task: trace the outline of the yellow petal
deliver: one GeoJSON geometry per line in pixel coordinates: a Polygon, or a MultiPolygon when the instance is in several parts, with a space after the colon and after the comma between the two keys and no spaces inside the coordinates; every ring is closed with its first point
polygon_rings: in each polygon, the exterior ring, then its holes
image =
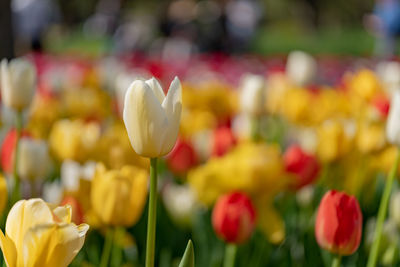
{"type": "Polygon", "coordinates": [[[88,225],[84,224],[77,226],[73,224],[42,224],[29,229],[24,238],[23,257],[24,266],[27,267],[55,266],[60,267],[68,266],[83,246],[85,235],[89,227],[88,225]]]}
{"type": "Polygon", "coordinates": [[[3,253],[4,258],[8,267],[14,267],[16,266],[17,256],[16,248],[12,240],[5,236],[4,235],[2,231],[0,229],[0,246],[3,253]]]}
{"type": "Polygon", "coordinates": [[[41,199],[31,199],[29,200],[21,200],[16,203],[12,208],[9,213],[6,224],[6,234],[14,243],[17,251],[22,251],[23,240],[24,236],[28,229],[38,224],[54,223],[53,215],[48,205],[41,199]]]}
{"type": "Polygon", "coordinates": [[[64,206],[60,206],[53,209],[52,211],[54,214],[56,218],[54,219],[58,222],[70,223],[72,218],[72,209],[70,205],[66,205],[64,206]]]}
{"type": "Polygon", "coordinates": [[[135,151],[140,155],[148,157],[160,157],[161,147],[164,141],[168,124],[168,120],[160,103],[151,88],[144,81],[137,80],[132,83],[125,96],[125,100],[123,118],[131,144],[135,151]]]}
{"type": "Polygon", "coordinates": [[[261,230],[266,236],[271,243],[276,244],[282,242],[285,236],[285,232],[284,223],[280,216],[272,206],[272,204],[266,204],[268,205],[258,207],[258,216],[257,220],[261,230]]]}

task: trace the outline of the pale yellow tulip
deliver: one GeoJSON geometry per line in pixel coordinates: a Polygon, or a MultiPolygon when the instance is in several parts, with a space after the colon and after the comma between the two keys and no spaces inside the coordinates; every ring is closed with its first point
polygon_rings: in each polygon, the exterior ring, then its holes
{"type": "Polygon", "coordinates": [[[15,110],[21,110],[27,108],[31,103],[35,92],[36,74],[34,66],[28,61],[23,59],[15,59],[8,62],[5,58],[1,62],[1,87],[2,101],[4,105],[15,110]]]}
{"type": "Polygon", "coordinates": [[[55,266],[59,267],[68,266],[82,247],[84,243],[86,233],[89,227],[86,223],[78,226],[71,222],[71,206],[56,207],[48,204],[41,199],[19,200],[12,208],[7,218],[6,227],[6,236],[0,230],[0,244],[6,263],[8,267],[32,267],[55,266]]]}
{"type": "Polygon", "coordinates": [[[134,81],[126,93],[123,116],[124,121],[132,147],[139,155],[153,158],[163,156],[170,152],[176,141],[178,133],[181,115],[182,105],[182,91],[179,79],[176,77],[172,82],[166,97],[161,86],[155,78],[146,81],[138,80],[134,81]]]}

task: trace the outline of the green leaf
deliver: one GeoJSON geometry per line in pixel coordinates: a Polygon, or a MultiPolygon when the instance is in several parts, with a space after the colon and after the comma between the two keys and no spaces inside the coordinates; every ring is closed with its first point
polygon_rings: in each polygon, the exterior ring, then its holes
{"type": "Polygon", "coordinates": [[[183,256],[179,265],[179,267],[193,267],[195,266],[194,261],[194,251],[193,244],[191,240],[189,240],[185,251],[183,256]]]}

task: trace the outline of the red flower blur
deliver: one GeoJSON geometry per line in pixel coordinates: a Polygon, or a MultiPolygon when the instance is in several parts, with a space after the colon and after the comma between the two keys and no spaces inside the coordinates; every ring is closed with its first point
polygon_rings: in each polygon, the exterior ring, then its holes
{"type": "Polygon", "coordinates": [[[188,170],[196,165],[198,161],[196,153],[191,143],[185,140],[178,138],[178,139],[172,151],[168,155],[166,161],[169,168],[172,172],[180,175],[185,174],[188,170]]]}
{"type": "Polygon", "coordinates": [[[358,248],[360,243],[362,232],[362,214],[357,200],[354,196],[350,196],[345,193],[332,190],[326,193],[322,199],[319,206],[316,219],[315,234],[318,244],[323,248],[333,253],[341,255],[349,255],[354,253],[358,248]]]}
{"type": "Polygon", "coordinates": [[[218,157],[222,156],[226,153],[236,144],[236,140],[230,127],[224,126],[222,126],[214,130],[213,136],[212,155],[212,156],[216,156],[218,157]]]}
{"type": "Polygon", "coordinates": [[[217,235],[226,242],[231,243],[242,243],[248,240],[251,236],[254,230],[256,214],[255,209],[250,198],[246,194],[239,192],[234,192],[222,196],[218,199],[213,210],[212,217],[212,221],[213,227],[217,235]]]}
{"type": "Polygon", "coordinates": [[[297,145],[291,145],[286,151],[283,157],[284,161],[285,169],[286,171],[295,175],[297,179],[295,182],[294,187],[298,189],[306,185],[310,184],[318,177],[320,166],[315,156],[307,153],[303,151],[301,147],[297,145]]]}
{"type": "MultiPolygon", "coordinates": [[[[14,153],[15,148],[16,144],[17,133],[15,129],[11,129],[7,134],[4,139],[1,148],[1,164],[3,171],[7,173],[11,173],[13,171],[14,153]]],[[[30,134],[26,132],[22,132],[22,137],[30,137],[30,134]]]]}
{"type": "Polygon", "coordinates": [[[62,206],[67,205],[71,206],[72,210],[72,219],[71,217],[72,222],[78,225],[82,223],[84,223],[84,214],[81,205],[77,199],[75,197],[71,196],[65,196],[62,201],[61,204],[62,206]]]}
{"type": "Polygon", "coordinates": [[[390,106],[390,102],[388,98],[386,96],[382,95],[379,95],[372,99],[372,104],[379,113],[380,115],[383,119],[387,118],[389,112],[390,106]]]}

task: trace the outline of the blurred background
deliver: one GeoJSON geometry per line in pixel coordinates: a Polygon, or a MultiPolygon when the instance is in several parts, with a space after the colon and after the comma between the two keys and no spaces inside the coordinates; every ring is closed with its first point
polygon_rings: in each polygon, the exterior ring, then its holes
{"type": "Polygon", "coordinates": [[[186,56],[191,53],[213,52],[236,53],[255,53],[265,55],[275,55],[284,54],[294,49],[298,49],[315,54],[366,55],[392,55],[397,47],[395,39],[399,31],[400,11],[398,0],[278,0],[186,0],[164,1],[89,0],[85,1],[73,0],[66,1],[56,0],[2,0],[0,10],[0,57],[10,57],[24,54],[31,50],[59,53],[75,53],[93,56],[111,53],[121,53],[140,52],[167,57],[186,56]]]}

